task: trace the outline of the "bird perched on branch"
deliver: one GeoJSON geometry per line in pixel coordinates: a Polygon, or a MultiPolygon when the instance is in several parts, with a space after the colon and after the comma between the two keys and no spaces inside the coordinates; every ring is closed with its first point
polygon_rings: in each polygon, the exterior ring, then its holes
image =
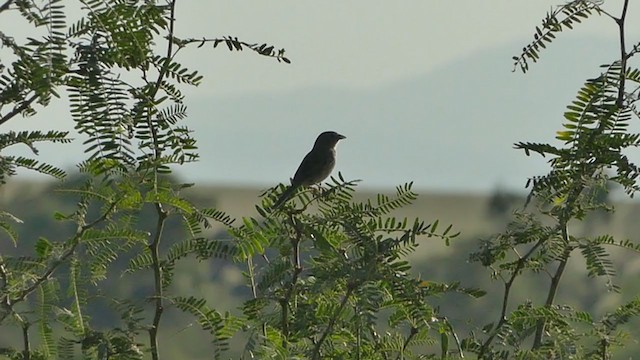
{"type": "Polygon", "coordinates": [[[303,159],[291,181],[291,185],[283,192],[274,204],[273,208],[276,209],[283,205],[295,192],[300,186],[308,186],[320,183],[330,175],[335,165],[335,158],[336,156],[335,147],[338,141],[346,138],[346,137],[333,131],[328,131],[320,134],[317,138],[311,151],[303,159]]]}

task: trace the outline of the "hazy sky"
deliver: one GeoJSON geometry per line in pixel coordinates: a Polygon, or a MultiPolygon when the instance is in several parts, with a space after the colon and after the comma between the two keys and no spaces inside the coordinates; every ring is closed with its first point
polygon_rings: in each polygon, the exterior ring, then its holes
{"type": "MultiPolygon", "coordinates": [[[[527,159],[511,150],[510,144],[519,141],[552,141],[562,119],[539,126],[515,123],[519,119],[508,119],[510,127],[496,128],[491,121],[500,114],[474,114],[473,118],[455,118],[457,107],[464,107],[467,102],[460,94],[486,93],[505,83],[492,83],[491,77],[509,78],[510,101],[521,101],[534,91],[527,87],[534,77],[543,78],[536,84],[554,83],[559,73],[579,85],[582,80],[597,74],[597,64],[611,60],[616,51],[609,51],[600,59],[591,59],[605,52],[589,46],[587,39],[594,38],[594,44],[610,43],[615,50],[616,26],[609,18],[595,16],[549,48],[543,55],[543,61],[525,75],[513,73],[510,58],[532,39],[534,29],[556,1],[507,0],[331,1],[187,1],[177,2],[177,36],[182,38],[233,35],[246,42],[267,43],[286,50],[292,64],[288,65],[244,51],[229,53],[224,46],[218,48],[186,49],[177,60],[206,76],[203,84],[196,88],[184,88],[192,116],[187,124],[194,127],[203,150],[201,164],[187,167],[180,173],[187,179],[266,186],[287,181],[319,132],[330,129],[344,132],[348,138],[339,148],[338,170],[376,187],[393,186],[412,179],[425,188],[449,191],[461,190],[486,191],[498,185],[521,189],[527,177],[545,171],[544,161],[527,159]],[[490,54],[498,51],[503,62],[489,68],[473,69],[475,73],[487,72],[483,82],[462,82],[456,70],[447,74],[465,89],[426,93],[424,97],[440,97],[439,120],[416,125],[410,114],[398,113],[398,119],[360,119],[358,113],[331,112],[330,96],[339,93],[367,94],[394,90],[394,85],[420,78],[447,80],[440,72],[456,63],[468,67],[479,54],[490,54]],[[294,104],[278,118],[260,119],[249,114],[245,117],[216,118],[206,104],[216,100],[218,105],[243,103],[243,99],[272,98],[287,108],[286,99],[301,93],[315,94],[303,104],[294,104]],[[474,138],[483,138],[482,143],[464,139],[441,145],[443,130],[456,121],[454,132],[472,129],[474,138]],[[433,176],[433,170],[416,170],[412,156],[424,159],[424,167],[433,160],[441,169],[456,163],[456,169],[433,176]],[[583,53],[568,54],[565,63],[558,63],[557,55],[577,38],[585,44],[583,53]],[[424,144],[415,138],[401,138],[393,129],[424,134],[424,144]],[[391,177],[389,170],[375,167],[375,161],[391,162],[399,159],[391,177]],[[502,142],[485,155],[482,144],[493,145],[500,138],[502,142]],[[326,119],[316,119],[317,106],[328,113],[326,119]],[[489,125],[475,128],[472,122],[485,122],[489,125]],[[541,130],[536,139],[522,138],[541,130]],[[459,165],[466,158],[468,163],[459,165]]],[[[49,128],[69,129],[73,127],[64,102],[60,102],[27,121],[14,120],[4,129],[49,128]]],[[[81,146],[68,147],[58,145],[45,147],[44,158],[64,167],[82,159],[81,146]]],[[[628,22],[629,44],[637,43],[640,33],[640,10],[632,2],[628,22]]],[[[572,85],[561,93],[552,85],[547,91],[562,97],[563,104],[575,94],[577,86],[572,85]]],[[[401,102],[390,95],[379,97],[376,107],[391,108],[401,102]]],[[[606,7],[617,16],[622,0],[606,1],[606,7]]],[[[529,114],[540,106],[536,99],[529,99],[529,114]]],[[[552,112],[561,116],[563,108],[559,107],[552,112]]],[[[420,106],[419,96],[411,106],[420,106]]],[[[3,25],[11,22],[0,17],[3,25]]]]}
{"type": "MultiPolygon", "coordinates": [[[[552,6],[563,1],[498,0],[494,1],[464,0],[449,1],[437,0],[415,0],[393,1],[374,0],[346,1],[296,1],[248,1],[239,6],[237,1],[207,2],[208,6],[188,6],[192,3],[182,2],[177,11],[178,25],[177,32],[185,37],[197,34],[208,36],[219,34],[231,34],[249,42],[264,42],[285,48],[293,63],[285,66],[246,54],[225,54],[221,52],[193,51],[181,59],[193,63],[210,81],[196,90],[198,97],[222,94],[239,94],[251,91],[291,90],[313,86],[368,88],[396,80],[424,74],[458,58],[470,56],[477,51],[515,42],[525,43],[531,40],[534,29],[552,6]]],[[[605,18],[594,17],[576,31],[585,36],[600,35],[616,36],[616,25],[605,18]]],[[[617,10],[621,1],[607,1],[612,11],[617,10]]],[[[637,34],[640,29],[629,26],[629,30],[637,34]]],[[[630,16],[629,24],[635,23],[630,16]]]]}

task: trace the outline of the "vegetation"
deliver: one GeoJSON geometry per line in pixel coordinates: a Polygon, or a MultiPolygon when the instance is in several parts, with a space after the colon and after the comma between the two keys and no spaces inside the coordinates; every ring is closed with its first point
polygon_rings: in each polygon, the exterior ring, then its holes
{"type": "Polygon", "coordinates": [[[569,222],[583,220],[587,214],[599,209],[611,210],[600,196],[610,182],[619,184],[630,197],[639,189],[636,180],[640,169],[624,154],[625,150],[639,145],[640,135],[629,131],[630,121],[638,115],[635,108],[640,88],[640,71],[628,67],[628,61],[640,51],[640,45],[636,45],[630,50],[626,47],[625,26],[629,1],[624,1],[619,18],[610,14],[595,1],[573,1],[549,12],[534,35],[534,41],[524,48],[521,56],[514,56],[515,66],[526,72],[530,61],[537,62],[540,52],[561,31],[571,29],[577,24],[595,14],[607,16],[618,25],[620,56],[612,63],[602,65],[603,73],[587,81],[564,113],[565,122],[556,137],[564,146],[559,147],[546,143],[517,143],[516,148],[524,150],[526,154],[536,153],[549,158],[551,169],[548,175],[530,179],[528,185],[531,189],[528,200],[535,199],[540,212],[551,224],[543,223],[541,218],[530,213],[517,213],[514,220],[504,232],[484,242],[480,250],[471,254],[471,259],[491,269],[494,277],[505,283],[500,317],[483,328],[487,336],[483,339],[472,337],[467,339],[466,346],[483,358],[609,358],[613,347],[621,344],[620,326],[639,314],[640,298],[635,298],[599,319],[594,319],[591,314],[564,304],[556,304],[556,297],[568,260],[579,252],[586,261],[586,270],[589,276],[605,277],[608,291],[621,291],[614,281],[615,272],[607,247],[619,247],[638,252],[640,245],[628,240],[618,240],[609,235],[593,237],[579,237],[569,231],[569,222]],[[525,271],[548,276],[546,298],[541,305],[528,302],[509,309],[512,286],[525,271]]]}
{"type": "MultiPolygon", "coordinates": [[[[59,195],[74,198],[75,206],[54,213],[64,231],[39,234],[29,254],[3,254],[0,258],[0,323],[21,333],[21,344],[0,349],[2,354],[13,359],[83,358],[160,359],[164,345],[160,342],[169,312],[178,311],[191,315],[212,342],[208,354],[214,357],[374,359],[455,358],[472,354],[481,359],[580,358],[609,359],[626,338],[622,326],[640,313],[640,298],[635,297],[598,318],[586,310],[556,302],[570,258],[584,257],[586,275],[606,278],[606,291],[618,291],[610,247],[639,253],[640,245],[605,234],[589,238],[572,233],[569,225],[603,209],[612,211],[603,194],[611,183],[619,184],[631,197],[637,190],[638,169],[625,154],[626,149],[640,145],[640,135],[629,131],[640,89],[640,70],[629,67],[629,62],[640,50],[640,43],[628,49],[624,32],[629,1],[624,0],[620,16],[611,15],[598,1],[572,1],[549,12],[535,32],[534,41],[513,61],[524,73],[558,34],[595,15],[607,16],[619,27],[620,54],[595,77],[586,81],[564,116],[563,129],[556,134],[562,145],[522,142],[515,145],[528,155],[536,153],[549,158],[550,174],[529,179],[531,211],[518,211],[503,232],[484,240],[469,258],[487,268],[504,289],[485,293],[459,281],[447,282],[417,277],[407,259],[424,238],[440,238],[448,245],[459,233],[437,222],[394,217],[393,212],[416,200],[410,183],[398,187],[395,196],[379,195],[372,200],[354,201],[356,183],[338,175],[323,190],[304,189],[280,211],[270,208],[283,186],[268,190],[256,208],[262,217],[236,221],[219,209],[198,206],[183,193],[194,184],[180,184],[169,177],[173,168],[198,159],[197,145],[183,122],[187,117],[181,87],[201,84],[202,77],[177,62],[181,48],[225,45],[231,51],[247,50],[289,64],[285,51],[266,44],[252,44],[233,37],[180,39],[174,35],[176,1],[82,0],[82,17],[69,22],[64,1],[5,1],[0,7],[0,14],[16,10],[40,35],[21,39],[0,31],[2,46],[11,52],[10,63],[0,63],[0,124],[47,109],[47,105],[65,93],[70,101],[70,113],[78,132],[87,137],[81,181],[64,183],[59,195]],[[237,312],[220,311],[214,299],[205,299],[176,290],[180,263],[193,259],[217,263],[232,261],[241,267],[249,292],[237,312]],[[499,317],[462,338],[448,315],[435,306],[435,297],[452,292],[495,298],[500,305],[499,317]],[[514,303],[514,285],[530,275],[545,278],[542,298],[514,303]],[[103,287],[116,281],[131,283],[138,291],[124,296],[103,287]],[[90,314],[109,308],[117,319],[102,325],[90,314]],[[217,236],[208,231],[216,223],[225,226],[227,236],[217,236]]],[[[36,142],[69,142],[68,134],[51,130],[1,134],[0,149],[23,143],[37,155],[36,142]]],[[[62,170],[33,158],[4,156],[0,160],[0,181],[4,182],[22,166],[62,179],[67,176],[62,170]]],[[[13,227],[20,219],[7,211],[1,211],[0,226],[18,248],[22,243],[13,227]]]]}

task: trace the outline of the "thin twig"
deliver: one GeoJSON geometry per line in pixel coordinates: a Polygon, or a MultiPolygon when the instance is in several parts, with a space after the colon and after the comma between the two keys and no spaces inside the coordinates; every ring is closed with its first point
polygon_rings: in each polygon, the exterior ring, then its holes
{"type": "MultiPolygon", "coordinates": [[[[258,298],[257,291],[257,286],[255,278],[254,267],[253,263],[252,258],[253,257],[249,256],[247,258],[247,264],[248,272],[250,280],[250,285],[252,293],[253,299],[257,299],[258,298]]],[[[267,335],[267,331],[266,324],[264,321],[262,324],[262,333],[264,338],[266,339],[267,335]]],[[[263,257],[266,258],[266,255],[265,257],[263,253],[263,257]]]]}
{"type": "MultiPolygon", "coordinates": [[[[155,205],[157,216],[156,232],[153,241],[149,246],[152,258],[154,278],[154,292],[155,304],[154,315],[152,325],[149,330],[151,353],[153,360],[159,360],[158,338],[159,326],[164,309],[162,304],[164,303],[162,282],[163,278],[162,269],[160,265],[160,259],[159,248],[165,222],[167,218],[167,213],[160,202],[156,202],[155,205]]],[[[153,90],[149,97],[151,99],[155,98],[160,88],[168,69],[173,51],[173,39],[175,19],[175,8],[176,0],[170,1],[170,14],[167,53],[167,58],[162,68],[159,73],[153,90]]],[[[152,136],[154,147],[154,179],[153,184],[154,192],[158,193],[158,183],[159,181],[157,161],[161,158],[161,149],[159,143],[159,139],[157,130],[151,118],[151,112],[148,113],[147,120],[152,136]]]]}
{"type": "Polygon", "coordinates": [[[276,51],[273,46],[268,46],[265,44],[261,45],[248,43],[244,41],[241,41],[236,38],[225,37],[223,38],[209,38],[195,39],[193,38],[181,40],[181,46],[184,46],[195,43],[199,43],[198,47],[205,45],[203,44],[213,42],[215,48],[221,43],[225,43],[228,47],[230,51],[236,50],[237,51],[243,51],[243,46],[263,56],[274,58],[279,62],[283,61],[290,64],[290,60],[284,56],[285,50],[281,49],[276,51]]]}
{"type": "Polygon", "coordinates": [[[0,12],[2,12],[8,9],[15,0],[7,0],[5,3],[0,6],[0,12]]]}
{"type": "MultiPolygon", "coordinates": [[[[551,283],[545,304],[545,307],[550,308],[554,302],[560,282],[560,280],[566,268],[571,252],[573,248],[569,244],[569,238],[566,223],[562,230],[562,237],[565,248],[562,255],[559,265],[551,279],[551,283]]],[[[540,320],[537,325],[532,348],[539,348],[542,344],[542,339],[544,332],[545,323],[544,320],[540,320]]]]}
{"type": "Polygon", "coordinates": [[[38,96],[39,95],[35,94],[28,99],[5,115],[0,118],[0,125],[1,125],[8,121],[12,118],[28,108],[38,97],[38,96]]]}
{"type": "Polygon", "coordinates": [[[460,359],[461,358],[465,358],[464,354],[460,340],[458,336],[450,322],[449,322],[448,318],[444,317],[442,320],[444,321],[453,337],[457,347],[460,359]]]}
{"type": "Polygon", "coordinates": [[[625,45],[625,20],[626,18],[629,0],[624,0],[623,7],[620,18],[615,20],[618,25],[619,29],[620,52],[621,64],[622,70],[620,76],[620,81],[618,91],[618,95],[616,101],[616,105],[618,108],[622,108],[624,99],[624,95],[626,76],[626,66],[628,57],[627,56],[625,45]]]}
{"type": "MultiPolygon", "coordinates": [[[[545,303],[545,307],[550,307],[553,305],[561,277],[566,268],[572,249],[570,246],[567,246],[564,251],[562,256],[562,260],[557,269],[556,272],[552,278],[550,288],[547,299],[545,303]]],[[[542,328],[540,328],[540,332],[542,333],[542,328]]],[[[541,345],[540,343],[537,345],[541,345]]]]}
{"type": "MultiPolygon", "coordinates": [[[[58,269],[60,265],[64,264],[68,258],[72,256],[80,242],[80,238],[84,235],[85,232],[99,223],[107,219],[115,209],[119,201],[113,201],[102,215],[90,223],[82,225],[83,219],[80,219],[80,224],[74,236],[70,241],[71,245],[57,260],[53,261],[48,269],[41,275],[28,287],[24,289],[16,296],[11,299],[8,295],[3,301],[3,307],[9,310],[9,313],[4,313],[0,314],[0,323],[13,311],[12,308],[17,303],[25,300],[27,296],[37,289],[41,284],[49,279],[54,272],[58,269]]],[[[2,274],[2,278],[6,281],[6,274],[2,274]]]]}
{"type": "Polygon", "coordinates": [[[409,345],[410,341],[418,334],[418,328],[412,326],[410,332],[410,333],[405,340],[402,347],[402,351],[397,355],[396,360],[400,360],[404,358],[404,354],[406,350],[406,349],[409,345]]]}
{"type": "Polygon", "coordinates": [[[477,358],[482,358],[495,337],[507,320],[506,316],[511,289],[518,275],[525,265],[527,260],[531,257],[538,247],[542,245],[548,238],[542,238],[522,257],[519,258],[516,264],[516,268],[513,270],[509,279],[505,284],[505,289],[504,289],[501,313],[499,321],[492,333],[485,341],[482,345],[477,358]]]}
{"type": "Polygon", "coordinates": [[[338,318],[342,312],[355,288],[355,285],[351,284],[347,286],[347,290],[339,306],[336,310],[334,314],[331,318],[320,339],[315,345],[313,352],[312,359],[315,360],[320,359],[320,351],[321,347],[328,336],[333,330],[333,326],[334,326],[338,318]]]}
{"type": "Polygon", "coordinates": [[[80,244],[79,240],[84,234],[88,230],[92,228],[99,223],[107,219],[115,209],[119,201],[113,201],[102,215],[90,223],[81,225],[71,241],[72,245],[57,261],[54,261],[50,268],[43,274],[29,287],[25,289],[12,301],[12,306],[15,302],[23,300],[41,284],[45,281],[56,271],[58,267],[66,261],[70,256],[74,254],[76,247],[80,244]]]}
{"type": "Polygon", "coordinates": [[[2,285],[0,288],[0,294],[3,294],[1,298],[0,297],[1,306],[10,308],[7,288],[8,284],[8,276],[4,261],[0,255],[0,280],[2,280],[2,285]]]}
{"type": "Polygon", "coordinates": [[[23,359],[25,360],[29,360],[31,359],[30,354],[31,356],[31,348],[29,334],[29,323],[24,321],[21,318],[22,322],[22,326],[23,344],[23,359]]]}
{"type": "Polygon", "coordinates": [[[300,253],[299,246],[302,239],[302,230],[291,213],[289,216],[289,220],[296,233],[295,237],[291,238],[292,250],[291,259],[291,263],[293,267],[293,274],[287,290],[284,296],[280,301],[282,314],[281,315],[283,339],[282,340],[282,344],[283,348],[287,349],[288,338],[289,336],[288,311],[292,296],[294,295],[297,283],[302,270],[300,259],[300,253]]]}
{"type": "Polygon", "coordinates": [[[155,307],[153,321],[151,328],[149,330],[151,351],[153,360],[159,360],[159,355],[157,337],[160,322],[163,311],[163,291],[162,280],[163,276],[159,256],[159,246],[167,214],[158,202],[156,205],[156,210],[158,214],[158,218],[156,226],[156,232],[153,240],[149,247],[151,252],[153,268],[155,293],[154,292],[155,307]]]}

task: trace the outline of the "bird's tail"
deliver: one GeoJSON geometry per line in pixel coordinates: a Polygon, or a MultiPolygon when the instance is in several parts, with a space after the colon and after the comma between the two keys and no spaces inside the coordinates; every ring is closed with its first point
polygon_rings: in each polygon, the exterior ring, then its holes
{"type": "Polygon", "coordinates": [[[299,186],[290,185],[285,191],[284,191],[276,201],[273,206],[272,209],[277,209],[281,207],[295,192],[298,188],[299,186]]]}

